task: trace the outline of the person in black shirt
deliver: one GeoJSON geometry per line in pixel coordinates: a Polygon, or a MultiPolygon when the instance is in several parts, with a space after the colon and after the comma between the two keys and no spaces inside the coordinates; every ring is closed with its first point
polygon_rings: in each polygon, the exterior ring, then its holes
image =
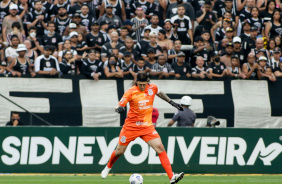
{"type": "Polygon", "coordinates": [[[20,121],[20,116],[18,112],[12,112],[11,115],[11,120],[5,124],[7,125],[5,126],[24,126],[25,124],[24,123],[20,121]]]}
{"type": "MultiPolygon", "coordinates": [[[[55,32],[55,23],[53,22],[48,22],[48,28],[47,26],[48,33],[42,37],[43,43],[44,46],[49,45],[51,45],[55,47],[57,51],[60,50],[62,50],[63,45],[62,36],[58,33],[55,32]]],[[[40,51],[43,52],[43,50],[40,51]]]]}
{"type": "Polygon", "coordinates": [[[75,63],[75,58],[74,58],[72,53],[71,50],[66,50],[65,52],[64,50],[63,57],[62,61],[59,64],[60,70],[62,74],[69,74],[74,75],[76,70],[75,63]]]}
{"type": "Polygon", "coordinates": [[[97,21],[94,21],[91,26],[91,32],[86,35],[85,40],[88,47],[88,49],[95,49],[99,51],[101,50],[103,44],[105,44],[105,40],[103,35],[100,31],[100,27],[97,21]]]}
{"type": "Polygon", "coordinates": [[[90,32],[91,30],[92,21],[93,23],[95,20],[95,18],[90,15],[89,14],[89,8],[87,4],[83,4],[81,7],[81,24],[85,26],[87,30],[87,32],[90,32]]]}
{"type": "Polygon", "coordinates": [[[244,52],[241,47],[241,38],[237,36],[238,37],[234,37],[233,40],[234,49],[233,51],[233,55],[239,59],[240,63],[240,65],[238,66],[240,66],[244,65],[242,64],[246,62],[245,60],[245,56],[244,52]]]}
{"type": "Polygon", "coordinates": [[[250,37],[250,33],[251,27],[250,23],[246,20],[242,23],[243,29],[243,33],[241,33],[240,37],[243,42],[247,37],[250,37]]]}
{"type": "Polygon", "coordinates": [[[226,68],[225,64],[224,63],[220,61],[220,57],[221,56],[217,55],[213,58],[213,62],[210,63],[208,70],[212,77],[218,78],[222,78],[228,74],[226,68]]]}
{"type": "Polygon", "coordinates": [[[267,23],[271,21],[273,16],[274,11],[276,6],[276,4],[275,0],[268,0],[267,2],[266,9],[261,12],[260,14],[260,18],[262,18],[264,23],[266,24],[267,23]]]}
{"type": "Polygon", "coordinates": [[[178,37],[182,39],[182,44],[189,44],[193,43],[193,37],[192,26],[190,18],[187,16],[185,16],[185,9],[183,5],[178,5],[177,10],[178,15],[175,16],[171,18],[172,25],[173,23],[177,28],[177,33],[178,37]]]}
{"type": "Polygon", "coordinates": [[[199,36],[195,38],[194,46],[196,47],[191,50],[191,55],[190,53],[191,57],[192,55],[190,63],[192,67],[195,67],[196,65],[196,59],[198,56],[202,56],[203,57],[205,62],[204,65],[204,66],[208,66],[208,61],[210,61],[209,51],[207,51],[207,47],[208,49],[209,45],[204,45],[204,41],[202,37],[199,36]]]}
{"type": "Polygon", "coordinates": [[[215,14],[211,11],[210,12],[211,6],[211,2],[210,0],[206,0],[205,3],[204,8],[201,10],[197,11],[196,15],[198,24],[204,26],[205,31],[206,30],[210,30],[212,27],[212,26],[216,24],[216,18],[215,14]]]}
{"type": "Polygon", "coordinates": [[[60,35],[64,35],[63,34],[67,26],[70,24],[71,20],[68,16],[66,8],[63,6],[62,6],[58,8],[58,14],[54,20],[56,28],[56,32],[60,34],[60,35]]]}
{"type": "Polygon", "coordinates": [[[47,27],[46,23],[48,20],[48,16],[49,16],[47,12],[43,12],[42,9],[42,2],[40,1],[36,1],[34,6],[34,10],[30,12],[27,18],[27,23],[26,21],[27,27],[28,28],[35,26],[37,27],[37,36],[43,36],[44,34],[44,29],[48,28],[47,27]]]}
{"type": "Polygon", "coordinates": [[[255,45],[257,34],[258,36],[258,28],[254,26],[252,27],[251,28],[251,32],[250,37],[248,37],[243,41],[242,46],[245,52],[245,58],[247,58],[248,54],[252,51],[250,50],[254,50],[256,47],[256,43],[255,45]]]}
{"type": "Polygon", "coordinates": [[[172,67],[175,72],[175,78],[177,79],[190,78],[191,76],[191,70],[190,66],[186,65],[188,64],[184,62],[185,60],[185,54],[182,52],[181,52],[177,54],[177,62],[171,64],[172,67]]]}
{"type": "Polygon", "coordinates": [[[53,56],[52,55],[52,47],[48,45],[44,46],[44,54],[36,58],[34,66],[35,66],[35,72],[38,74],[43,75],[47,75],[54,76],[59,74],[60,72],[59,64],[58,63],[57,59],[53,56]]]}
{"type": "Polygon", "coordinates": [[[132,57],[132,59],[135,65],[136,63],[137,65],[138,55],[138,54],[136,50],[134,49],[133,48],[134,43],[132,38],[131,37],[127,37],[125,41],[125,48],[121,50],[121,53],[130,52],[132,57]]]}
{"type": "Polygon", "coordinates": [[[118,58],[113,55],[111,55],[108,59],[108,65],[105,64],[104,68],[104,72],[106,76],[108,79],[111,78],[123,78],[123,73],[119,65],[118,58]]]}
{"type": "Polygon", "coordinates": [[[207,69],[208,68],[204,67],[204,63],[205,63],[203,58],[202,56],[198,56],[196,59],[196,65],[193,69],[192,67],[191,73],[193,78],[198,78],[205,79],[207,78],[212,79],[212,77],[207,71],[207,69]]]}
{"type": "Polygon", "coordinates": [[[100,77],[102,76],[104,71],[103,70],[103,62],[96,60],[96,51],[93,49],[91,49],[88,54],[88,59],[84,59],[83,63],[81,67],[81,73],[88,77],[93,78],[95,80],[99,80],[99,76],[100,77]]]}
{"type": "Polygon", "coordinates": [[[163,49],[158,45],[156,41],[157,35],[157,33],[153,31],[149,34],[150,42],[146,44],[147,45],[143,47],[141,53],[142,53],[141,55],[145,60],[149,60],[147,58],[147,50],[150,48],[154,49],[155,53],[155,57],[158,57],[159,55],[163,55],[163,49]]]}
{"type": "Polygon", "coordinates": [[[281,36],[282,34],[282,30],[281,17],[280,12],[279,10],[275,10],[273,14],[272,20],[266,23],[265,30],[265,36],[268,41],[271,39],[269,38],[274,38],[276,36],[281,36]]]}
{"type": "Polygon", "coordinates": [[[148,68],[152,69],[152,67],[157,61],[155,58],[155,50],[153,48],[149,48],[147,51],[147,54],[148,60],[146,60],[146,63],[145,63],[148,68]]]}
{"type": "Polygon", "coordinates": [[[121,69],[123,72],[123,74],[125,78],[132,78],[132,77],[134,78],[135,77],[135,73],[133,72],[133,68],[134,62],[133,64],[131,53],[127,51],[123,54],[124,56],[124,60],[121,60],[121,64],[120,65],[121,69]]]}
{"type": "Polygon", "coordinates": [[[135,74],[135,79],[136,81],[136,76],[139,71],[143,71],[147,73],[151,71],[151,69],[147,67],[147,66],[144,59],[141,57],[140,57],[137,62],[138,63],[133,65],[133,70],[136,75],[135,74]]]}

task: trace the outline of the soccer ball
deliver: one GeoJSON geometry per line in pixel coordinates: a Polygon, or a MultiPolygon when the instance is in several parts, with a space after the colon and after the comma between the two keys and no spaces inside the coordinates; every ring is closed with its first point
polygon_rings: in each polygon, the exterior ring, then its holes
{"type": "Polygon", "coordinates": [[[132,174],[129,179],[130,184],[143,184],[143,177],[139,174],[135,174],[137,173],[133,174],[132,174]]]}

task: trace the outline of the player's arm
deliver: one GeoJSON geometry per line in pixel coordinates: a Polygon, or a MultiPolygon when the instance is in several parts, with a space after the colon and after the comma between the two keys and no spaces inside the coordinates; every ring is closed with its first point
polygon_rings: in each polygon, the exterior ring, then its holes
{"type": "Polygon", "coordinates": [[[180,104],[176,103],[169,98],[164,92],[160,91],[156,94],[156,95],[163,100],[167,102],[173,106],[174,107],[181,111],[183,111],[183,108],[180,104]]]}
{"type": "Polygon", "coordinates": [[[132,95],[130,90],[128,90],[123,96],[121,100],[119,101],[118,105],[115,109],[115,112],[120,113],[126,112],[125,111],[125,107],[127,103],[131,100],[131,97],[132,95]]]}

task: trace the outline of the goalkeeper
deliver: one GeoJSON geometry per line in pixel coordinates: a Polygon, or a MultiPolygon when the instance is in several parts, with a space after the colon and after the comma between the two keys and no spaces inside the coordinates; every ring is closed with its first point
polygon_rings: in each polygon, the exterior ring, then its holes
{"type": "Polygon", "coordinates": [[[153,103],[155,95],[156,95],[170,104],[174,107],[183,112],[183,107],[173,101],[164,93],[160,91],[157,86],[153,84],[149,84],[149,78],[145,72],[138,72],[136,85],[127,90],[120,101],[117,108],[116,107],[116,112],[121,113],[125,112],[125,107],[128,102],[130,103],[130,108],[128,114],[122,129],[119,136],[119,141],[116,150],[114,150],[107,165],[101,173],[101,178],[106,178],[113,165],[120,156],[123,155],[129,143],[139,137],[142,139],[157,152],[162,165],[168,175],[171,184],[177,183],[183,178],[184,174],[182,171],[180,174],[173,174],[172,170],[171,165],[166,152],[159,135],[152,124],[152,119],[153,103]]]}

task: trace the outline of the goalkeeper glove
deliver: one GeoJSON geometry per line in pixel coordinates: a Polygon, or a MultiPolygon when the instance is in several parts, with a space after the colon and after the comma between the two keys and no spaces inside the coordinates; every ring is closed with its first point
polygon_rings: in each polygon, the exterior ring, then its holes
{"type": "Polygon", "coordinates": [[[170,104],[174,107],[181,111],[183,111],[183,107],[179,104],[171,100],[172,101],[167,102],[170,104]]]}
{"type": "Polygon", "coordinates": [[[120,106],[114,110],[116,111],[114,112],[121,113],[125,112],[125,108],[121,106],[120,106]]]}

